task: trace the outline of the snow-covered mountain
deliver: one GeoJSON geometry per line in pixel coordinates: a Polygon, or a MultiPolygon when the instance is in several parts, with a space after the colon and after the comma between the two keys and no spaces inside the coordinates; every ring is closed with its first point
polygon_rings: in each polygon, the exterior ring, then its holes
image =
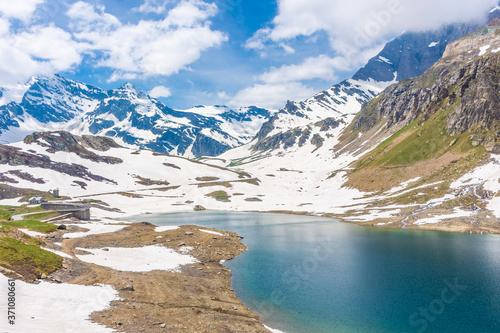
{"type": "Polygon", "coordinates": [[[140,91],[128,83],[117,89],[105,90],[89,85],[64,78],[58,75],[34,78],[24,86],[3,88],[0,98],[0,140],[5,143],[18,141],[34,131],[42,131],[65,130],[77,135],[90,134],[109,136],[126,146],[152,149],[156,151],[188,157],[207,155],[212,156],[220,154],[228,149],[247,143],[251,140],[263,124],[271,115],[270,110],[254,107],[249,107],[232,110],[224,106],[206,107],[202,106],[183,111],[173,110],[157,100],[140,91]]]}
{"type": "MultiPolygon", "coordinates": [[[[287,149],[288,151],[301,148],[308,145],[312,148],[304,148],[313,151],[320,145],[327,144],[333,147],[337,141],[336,133],[347,126],[360,110],[362,105],[375,97],[391,84],[421,75],[441,58],[448,44],[484,26],[485,22],[449,25],[434,31],[420,32],[406,32],[388,43],[378,55],[374,57],[350,79],[346,80],[327,89],[304,101],[298,102],[290,101],[265,124],[251,143],[241,149],[241,157],[273,149],[287,149]],[[331,126],[325,127],[325,122],[331,126]]],[[[500,10],[493,10],[489,13],[488,21],[500,16],[500,10]]],[[[230,156],[235,156],[233,151],[230,156]]]]}

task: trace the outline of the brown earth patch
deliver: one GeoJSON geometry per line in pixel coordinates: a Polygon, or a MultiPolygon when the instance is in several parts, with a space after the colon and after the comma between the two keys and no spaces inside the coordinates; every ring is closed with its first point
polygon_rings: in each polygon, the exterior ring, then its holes
{"type": "Polygon", "coordinates": [[[252,312],[239,301],[231,288],[231,271],[219,262],[232,259],[246,249],[236,233],[220,231],[224,236],[215,235],[199,231],[199,226],[183,226],[178,229],[162,232],[155,232],[155,226],[147,223],[137,223],[129,226],[119,232],[97,235],[74,239],[64,239],[60,250],[68,254],[73,255],[78,252],[77,248],[134,247],[150,245],[160,245],[171,248],[182,253],[186,246],[194,248],[188,253],[198,259],[198,263],[183,266],[180,272],[157,271],[145,272],[127,272],[83,262],[76,259],[64,259],[64,267],[49,277],[55,281],[86,285],[91,285],[100,283],[112,285],[119,293],[121,300],[112,302],[110,309],[92,314],[91,320],[122,332],[268,332],[258,320],[258,316],[252,312]],[[133,290],[119,290],[133,285],[133,290]]]}

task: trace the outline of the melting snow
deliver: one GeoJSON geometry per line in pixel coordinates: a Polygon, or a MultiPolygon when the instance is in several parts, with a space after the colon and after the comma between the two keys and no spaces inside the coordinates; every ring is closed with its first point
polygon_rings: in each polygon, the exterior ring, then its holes
{"type": "Polygon", "coordinates": [[[269,327],[265,325],[264,325],[266,329],[268,329],[270,332],[275,333],[285,333],[285,332],[275,329],[269,327]]]}
{"type": "Polygon", "coordinates": [[[199,229],[199,231],[211,234],[217,235],[224,236],[224,235],[218,232],[213,231],[209,230],[205,230],[199,229]]]}
{"type": "Polygon", "coordinates": [[[56,254],[62,257],[66,258],[73,259],[73,257],[63,252],[47,248],[42,248],[45,250],[56,254]]]}
{"type": "MultiPolygon", "coordinates": [[[[38,284],[29,284],[17,279],[16,284],[16,320],[14,328],[16,332],[37,332],[41,333],[58,332],[64,327],[64,332],[106,333],[115,331],[90,321],[89,317],[92,312],[108,309],[111,301],[119,299],[117,291],[113,287],[108,285],[86,286],[71,284],[54,284],[43,281],[38,284]]],[[[0,273],[0,282],[2,286],[7,286],[8,278],[0,273]]],[[[0,330],[4,333],[9,331],[0,330]]]]}
{"type": "Polygon", "coordinates": [[[86,236],[91,235],[115,232],[119,231],[126,227],[126,225],[118,225],[94,223],[88,223],[86,224],[78,224],[66,225],[69,226],[75,226],[87,229],[89,229],[88,231],[82,232],[68,233],[64,234],[64,238],[77,238],[86,236]]]}
{"type": "Polygon", "coordinates": [[[36,236],[45,237],[46,235],[46,234],[34,231],[27,229],[19,229],[19,230],[32,237],[38,237],[36,236]]]}
{"type": "Polygon", "coordinates": [[[172,230],[178,229],[180,227],[176,226],[159,226],[161,227],[156,227],[155,230],[157,232],[162,232],[172,230]]]}
{"type": "Polygon", "coordinates": [[[80,260],[91,263],[112,268],[118,270],[122,271],[145,272],[155,270],[162,270],[177,271],[179,266],[198,262],[193,256],[180,254],[171,249],[158,245],[135,248],[107,248],[108,252],[101,249],[80,249],[93,254],[89,255],[76,255],[80,260]]]}
{"type": "Polygon", "coordinates": [[[487,50],[491,47],[491,45],[487,45],[480,48],[479,56],[481,56],[485,54],[486,54],[487,50]]]}
{"type": "Polygon", "coordinates": [[[446,219],[455,218],[466,217],[470,216],[475,212],[471,211],[466,211],[459,209],[455,209],[455,212],[451,214],[443,215],[438,215],[428,218],[420,219],[413,223],[417,225],[429,224],[438,223],[443,220],[446,219]]]}
{"type": "Polygon", "coordinates": [[[388,59],[382,56],[379,56],[379,58],[380,60],[389,64],[392,64],[392,62],[388,59]]]}

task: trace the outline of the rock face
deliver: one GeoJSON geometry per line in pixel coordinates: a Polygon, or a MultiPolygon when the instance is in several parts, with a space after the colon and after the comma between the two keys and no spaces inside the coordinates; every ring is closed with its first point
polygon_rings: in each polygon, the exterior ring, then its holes
{"type": "Polygon", "coordinates": [[[347,125],[359,110],[362,104],[373,98],[385,88],[391,82],[383,82],[346,80],[302,102],[295,102],[289,101],[284,108],[274,115],[265,123],[257,134],[252,149],[258,151],[281,148],[287,149],[295,146],[301,148],[307,141],[316,146],[318,139],[313,143],[310,139],[314,136],[318,137],[321,133],[336,129],[341,124],[347,125]]]}
{"type": "MultiPolygon", "coordinates": [[[[353,130],[365,132],[384,121],[387,128],[385,135],[394,133],[418,118],[422,121],[426,121],[439,110],[446,110],[446,131],[448,135],[453,136],[472,130],[475,141],[482,144],[496,142],[500,128],[500,98],[498,93],[500,89],[500,20],[495,20],[487,26],[449,45],[445,53],[445,57],[419,78],[402,82],[389,88],[382,93],[380,97],[364,106],[362,110],[351,126],[353,130]]],[[[500,151],[500,147],[494,148],[500,151]]]]}

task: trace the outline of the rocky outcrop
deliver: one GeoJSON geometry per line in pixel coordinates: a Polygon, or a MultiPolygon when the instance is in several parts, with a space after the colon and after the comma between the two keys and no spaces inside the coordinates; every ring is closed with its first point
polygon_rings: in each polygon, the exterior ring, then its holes
{"type": "Polygon", "coordinates": [[[98,175],[94,174],[82,165],[57,162],[52,161],[49,156],[33,153],[24,152],[17,148],[5,145],[0,145],[0,165],[19,166],[26,166],[53,170],[65,174],[88,180],[105,181],[114,183],[114,181],[98,175]]]}
{"type": "Polygon", "coordinates": [[[387,89],[376,99],[366,104],[351,126],[353,131],[366,132],[378,124],[385,123],[386,128],[385,137],[394,133],[418,118],[423,122],[439,111],[445,111],[447,135],[454,136],[472,129],[472,133],[476,138],[476,142],[496,142],[500,128],[500,85],[499,81],[500,73],[500,20],[495,20],[484,28],[449,45],[444,58],[420,77],[402,82],[387,89]]]}
{"type": "Polygon", "coordinates": [[[28,136],[24,140],[25,143],[30,144],[34,143],[47,148],[47,152],[51,153],[60,152],[58,151],[73,153],[77,154],[79,157],[91,160],[95,162],[100,162],[110,164],[118,164],[123,162],[121,159],[113,157],[101,156],[88,150],[87,148],[94,149],[100,151],[106,151],[112,148],[116,148],[121,147],[110,138],[86,135],[82,137],[76,136],[64,131],[59,131],[57,132],[36,132],[28,136]]]}

